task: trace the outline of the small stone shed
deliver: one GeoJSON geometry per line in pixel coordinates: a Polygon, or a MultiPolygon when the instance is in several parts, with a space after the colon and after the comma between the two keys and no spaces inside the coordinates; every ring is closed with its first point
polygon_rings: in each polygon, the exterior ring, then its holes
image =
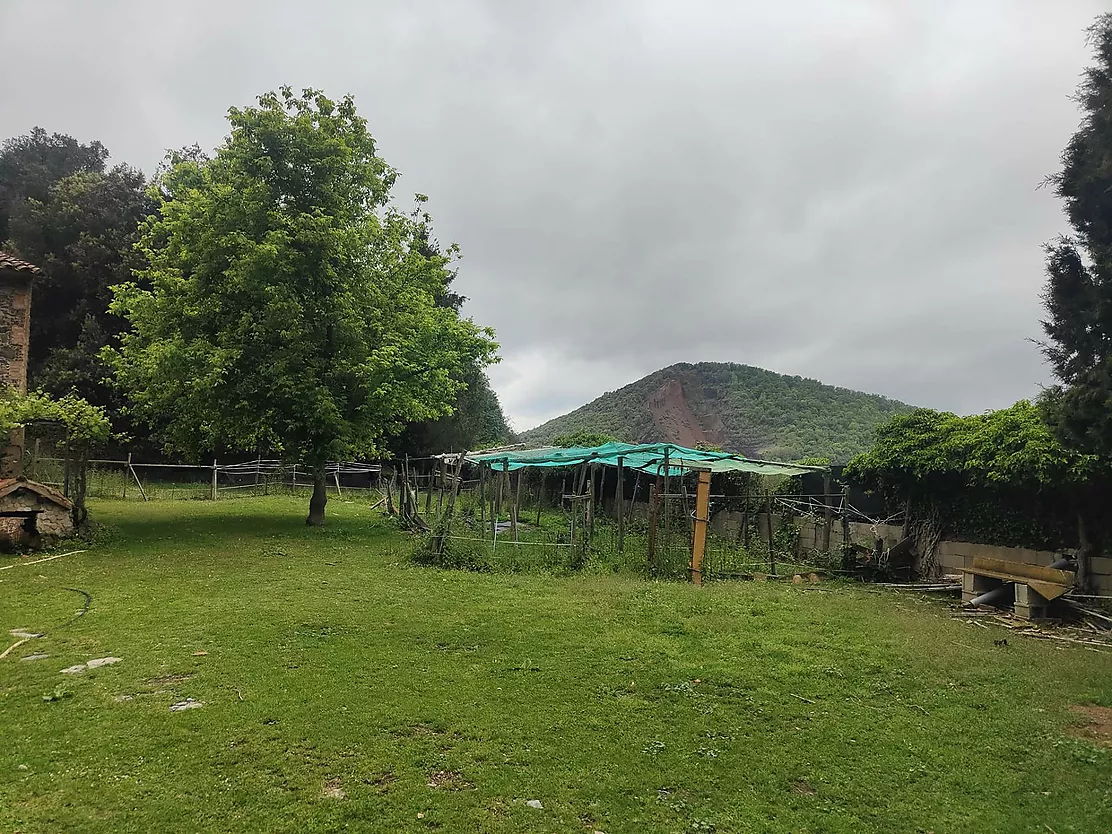
{"type": "Polygon", "coordinates": [[[22,478],[7,478],[0,481],[0,543],[10,548],[19,545],[35,547],[44,539],[49,541],[73,534],[72,503],[59,492],[45,485],[22,478]]]}

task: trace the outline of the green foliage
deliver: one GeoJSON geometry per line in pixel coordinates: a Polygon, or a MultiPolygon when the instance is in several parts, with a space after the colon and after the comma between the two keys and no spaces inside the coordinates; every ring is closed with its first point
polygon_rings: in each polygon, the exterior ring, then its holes
{"type": "Polygon", "coordinates": [[[1076,512],[1072,507],[1079,492],[1108,479],[1109,471],[1100,459],[1064,449],[1042,418],[1039,408],[1026,400],[1005,409],[966,417],[924,409],[896,417],[878,430],[874,448],[854,458],[842,473],[847,480],[883,494],[894,512],[910,500],[915,508],[934,507],[940,512],[944,529],[963,538],[996,544],[1059,548],[1076,539],[1072,527],[1076,512]]]}
{"type": "Polygon", "coordinates": [[[134,247],[138,237],[138,224],[154,208],[141,172],[120,165],[107,172],[82,172],[54,182],[43,200],[29,199],[13,209],[10,225],[12,249],[45,270],[35,281],[28,372],[30,384],[56,395],[72,392],[109,409],[118,424],[123,404],[119,394],[104,381],[110,372],[100,353],[105,346],[115,344],[127,321],[107,311],[112,298],[111,286],[129,281],[138,262],[134,247]]]}
{"type": "Polygon", "coordinates": [[[48,134],[42,127],[34,127],[30,133],[6,140],[0,146],[0,245],[8,240],[10,217],[29,199],[45,202],[52,186],[58,181],[75,174],[103,172],[109,151],[98,141],[83,145],[72,137],[58,133],[48,134]]]}
{"type": "Polygon", "coordinates": [[[389,193],[397,174],[376,153],[375,143],[350,96],[336,103],[315,90],[298,95],[285,88],[260,96],[258,106],[229,110],[230,134],[210,160],[195,152],[172,155],[156,186],[160,210],[144,223],[139,246],[149,265],[138,275],[150,288],[132,282],[116,287],[112,309],[132,322],[119,350],[108,354],[139,415],[160,426],[170,448],[189,453],[222,447],[247,451],[269,449],[318,469],[330,458],[374,455],[387,435],[416,420],[436,419],[450,412],[468,366],[490,362],[496,347],[491,333],[436,302],[449,284],[449,264],[454,252],[428,254],[429,216],[420,209],[408,215],[388,206],[389,193]]]}
{"type": "Polygon", "coordinates": [[[561,435],[552,438],[550,442],[553,446],[568,448],[578,447],[589,448],[599,446],[617,441],[615,437],[599,432],[582,431],[573,433],[561,435]]]}
{"type": "Polygon", "coordinates": [[[420,537],[413,551],[412,560],[419,565],[448,569],[481,572],[489,572],[492,568],[486,556],[486,549],[481,543],[469,541],[464,538],[443,536],[443,527],[439,530],[420,537]]]}
{"type": "Polygon", "coordinates": [[[1047,246],[1047,282],[1044,297],[1049,318],[1042,324],[1049,340],[1043,349],[1062,385],[1046,391],[1043,411],[1061,439],[1070,447],[1112,459],[1112,319],[1107,312],[1112,306],[1112,166],[1108,165],[1112,154],[1112,14],[1103,14],[1089,30],[1089,41],[1095,52],[1096,63],[1086,70],[1077,97],[1083,112],[1082,123],[1062,154],[1062,171],[1048,179],[1065,205],[1066,214],[1074,231],[1073,237],[1062,237],[1047,246]]]}
{"type": "Polygon", "coordinates": [[[103,408],[92,405],[78,396],[71,394],[55,399],[42,392],[21,393],[7,387],[0,394],[0,432],[7,432],[17,427],[43,422],[54,422],[63,426],[70,441],[86,446],[107,442],[111,434],[110,422],[103,408]]]}
{"type": "Polygon", "coordinates": [[[489,448],[509,441],[511,433],[496,393],[491,388],[487,376],[477,364],[473,364],[464,370],[461,376],[466,386],[457,396],[450,415],[434,420],[411,424],[389,445],[396,457],[405,454],[420,456],[458,450],[489,448]]]}
{"type": "Polygon", "coordinates": [[[893,400],[826,385],[815,381],[732,363],[675,364],[520,435],[526,442],[552,442],[555,437],[582,432],[598,432],[624,438],[631,442],[680,441],[679,436],[666,436],[655,424],[648,403],[670,382],[679,382],[687,405],[703,427],[719,426],[726,449],[757,457],[789,461],[819,455],[841,463],[870,446],[875,428],[894,415],[908,411],[910,407],[893,400]]]}
{"type": "Polygon", "coordinates": [[[872,449],[855,457],[843,471],[846,477],[870,487],[891,487],[907,492],[938,487],[1011,485],[1033,489],[1080,483],[1104,471],[1096,458],[1071,452],[1059,443],[1041,417],[1039,409],[1028,401],[1021,401],[1006,409],[964,417],[926,409],[895,417],[877,430],[877,439],[872,449]]]}

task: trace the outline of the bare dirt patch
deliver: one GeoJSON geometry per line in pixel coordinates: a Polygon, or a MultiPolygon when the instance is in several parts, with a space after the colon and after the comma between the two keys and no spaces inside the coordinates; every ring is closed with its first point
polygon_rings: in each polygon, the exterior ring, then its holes
{"type": "Polygon", "coordinates": [[[326,798],[335,799],[342,799],[346,798],[346,792],[343,790],[341,782],[338,778],[332,778],[325,781],[322,790],[322,796],[326,798]]]}
{"type": "Polygon", "coordinates": [[[1074,735],[1097,743],[1107,747],[1112,747],[1112,708],[1093,705],[1075,705],[1070,707],[1070,711],[1084,721],[1075,727],[1074,735]]]}
{"type": "Polygon", "coordinates": [[[196,676],[195,673],[179,673],[155,677],[146,679],[145,683],[149,686],[155,686],[160,687],[169,686],[185,682],[196,676]]]}
{"type": "Polygon", "coordinates": [[[453,791],[465,790],[474,788],[474,784],[463,778],[462,774],[454,771],[441,770],[429,774],[427,782],[427,786],[431,788],[453,791]]]}

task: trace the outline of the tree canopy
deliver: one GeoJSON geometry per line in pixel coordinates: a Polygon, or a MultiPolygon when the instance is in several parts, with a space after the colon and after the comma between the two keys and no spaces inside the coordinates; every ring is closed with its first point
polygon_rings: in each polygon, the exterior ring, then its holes
{"type": "Polygon", "coordinates": [[[385,437],[411,421],[434,419],[450,412],[467,367],[494,359],[493,334],[436,301],[446,290],[453,247],[444,254],[427,252],[429,217],[422,209],[408,215],[389,206],[389,195],[397,175],[377,153],[373,139],[349,96],[337,102],[312,89],[297,95],[287,88],[260,96],[257,106],[229,110],[230,134],[210,159],[175,154],[158,180],[159,210],[143,224],[139,247],[147,263],[136,281],[117,286],[112,308],[133,325],[109,357],[137,412],[161,427],[169,447],[193,454],[205,449],[271,450],[309,465],[316,475],[308,522],[323,524],[325,497],[324,465],[331,458],[374,455],[385,437]]]}
{"type": "Polygon", "coordinates": [[[1062,171],[1048,179],[1063,202],[1073,233],[1047,245],[1047,283],[1044,295],[1048,318],[1042,323],[1048,339],[1043,349],[1061,385],[1048,390],[1043,398],[1044,412],[1064,442],[1080,450],[1112,458],[1112,13],[1100,16],[1087,33],[1097,61],[1085,71],[1077,96],[1084,118],[1062,154],[1062,171]]]}
{"type": "Polygon", "coordinates": [[[13,210],[29,199],[45,201],[50,189],[57,181],[78,173],[102,173],[108,156],[108,150],[97,140],[84,145],[70,136],[58,133],[48,134],[42,127],[34,127],[30,133],[6,140],[0,147],[0,244],[9,238],[9,222],[13,210]]]}

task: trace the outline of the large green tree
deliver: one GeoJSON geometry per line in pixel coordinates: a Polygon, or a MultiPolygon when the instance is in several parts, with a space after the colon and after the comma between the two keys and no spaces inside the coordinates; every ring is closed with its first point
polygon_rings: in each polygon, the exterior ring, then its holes
{"type": "Polygon", "coordinates": [[[1045,413],[1065,443],[1080,450],[1112,458],[1112,13],[1100,16],[1088,32],[1097,62],[1085,71],[1077,96],[1084,117],[1062,155],[1062,170],[1049,180],[1063,202],[1073,233],[1047,245],[1048,280],[1044,295],[1048,317],[1043,324],[1048,340],[1043,348],[1061,384],[1049,390],[1044,398],[1045,413]]]}
{"type": "Polygon", "coordinates": [[[332,458],[376,453],[384,438],[410,422],[446,415],[463,384],[461,374],[471,363],[492,361],[496,347],[491,333],[436,302],[448,283],[450,255],[426,252],[428,215],[402,213],[390,207],[389,196],[397,174],[377,153],[375,143],[350,96],[337,102],[312,89],[299,95],[285,88],[259,97],[257,106],[229,110],[230,134],[211,159],[176,154],[159,180],[160,209],[144,226],[140,247],[149,264],[139,275],[150,287],[129,283],[117,288],[113,309],[130,319],[133,329],[111,355],[119,379],[139,412],[161,428],[169,446],[185,453],[223,447],[246,451],[271,450],[311,467],[315,481],[307,522],[323,524],[326,499],[325,463],[332,458]]]}

